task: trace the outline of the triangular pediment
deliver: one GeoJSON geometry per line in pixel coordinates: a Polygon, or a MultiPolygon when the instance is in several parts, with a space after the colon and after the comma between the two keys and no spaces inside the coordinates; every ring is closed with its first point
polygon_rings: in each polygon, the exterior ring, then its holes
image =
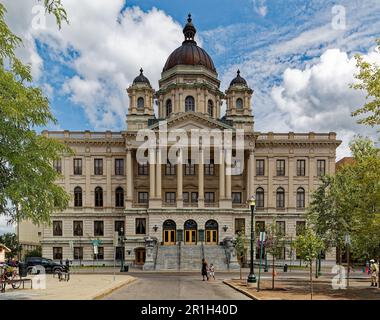
{"type": "MultiPolygon", "coordinates": [[[[178,129],[183,129],[187,131],[194,129],[207,129],[211,130],[214,129],[218,129],[222,130],[227,129],[235,130],[234,128],[218,120],[216,120],[202,114],[194,112],[188,112],[184,113],[181,113],[170,118],[166,120],[167,128],[171,130],[178,129]]],[[[164,124],[164,121],[160,121],[159,123],[156,123],[149,128],[151,129],[157,129],[164,124]]]]}

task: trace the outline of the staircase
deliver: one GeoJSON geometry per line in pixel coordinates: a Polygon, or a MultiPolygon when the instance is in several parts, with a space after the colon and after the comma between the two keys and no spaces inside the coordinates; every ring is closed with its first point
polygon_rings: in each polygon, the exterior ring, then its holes
{"type": "Polygon", "coordinates": [[[181,260],[180,270],[183,271],[190,271],[201,270],[201,259],[202,261],[201,245],[199,244],[197,245],[185,245],[181,246],[181,255],[180,262],[181,260]]]}
{"type": "Polygon", "coordinates": [[[158,245],[157,251],[156,258],[155,270],[178,270],[178,256],[179,252],[178,247],[177,245],[171,246],[164,246],[158,245]]]}
{"type": "Polygon", "coordinates": [[[225,248],[223,246],[213,245],[204,245],[204,255],[208,265],[213,264],[217,273],[218,269],[220,271],[224,271],[228,270],[228,266],[225,252],[225,248]]]}

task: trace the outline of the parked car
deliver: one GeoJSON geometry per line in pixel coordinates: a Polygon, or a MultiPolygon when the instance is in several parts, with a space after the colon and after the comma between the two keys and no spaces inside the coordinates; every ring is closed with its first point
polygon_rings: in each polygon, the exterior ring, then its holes
{"type": "Polygon", "coordinates": [[[67,267],[65,265],[54,262],[53,260],[39,257],[28,257],[25,259],[25,263],[27,268],[28,273],[31,273],[34,266],[41,266],[45,268],[45,273],[50,273],[65,272],[67,271],[67,267]]]}

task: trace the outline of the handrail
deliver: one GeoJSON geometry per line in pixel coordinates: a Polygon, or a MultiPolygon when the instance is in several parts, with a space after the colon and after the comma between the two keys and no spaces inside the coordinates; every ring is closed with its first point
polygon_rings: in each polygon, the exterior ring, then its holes
{"type": "Polygon", "coordinates": [[[201,259],[205,259],[204,246],[203,240],[201,243],[201,259]]]}
{"type": "Polygon", "coordinates": [[[158,253],[159,242],[157,240],[156,242],[155,247],[155,251],[154,266],[154,271],[156,268],[158,253]]]}

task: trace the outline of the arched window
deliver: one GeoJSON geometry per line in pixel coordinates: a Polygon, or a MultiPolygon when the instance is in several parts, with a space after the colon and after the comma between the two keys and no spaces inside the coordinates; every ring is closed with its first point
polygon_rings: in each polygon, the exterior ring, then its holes
{"type": "Polygon", "coordinates": [[[103,191],[101,187],[96,187],[95,190],[95,207],[103,207],[103,191]]]}
{"type": "Polygon", "coordinates": [[[264,189],[260,187],[261,188],[257,188],[256,193],[256,204],[257,208],[264,208],[264,189]]]}
{"type": "Polygon", "coordinates": [[[171,115],[172,111],[172,102],[169,98],[166,102],[166,117],[169,117],[171,115]]]}
{"type": "Polygon", "coordinates": [[[285,206],[285,192],[283,188],[279,187],[277,190],[276,195],[276,207],[279,208],[284,208],[285,206]]]}
{"type": "Polygon", "coordinates": [[[82,188],[78,186],[79,187],[75,187],[74,192],[74,206],[77,207],[82,207],[82,188]]]}
{"type": "Polygon", "coordinates": [[[214,111],[213,101],[212,100],[208,100],[208,113],[210,117],[213,117],[214,111]]]}
{"type": "Polygon", "coordinates": [[[191,111],[195,111],[195,102],[194,97],[190,96],[188,96],[187,98],[186,96],[185,103],[185,110],[186,112],[191,111]]]}
{"type": "Polygon", "coordinates": [[[139,97],[137,101],[137,108],[142,109],[144,108],[144,98],[140,97],[139,97]]]}
{"type": "Polygon", "coordinates": [[[305,208],[305,190],[301,187],[297,189],[296,202],[297,208],[305,208]]]}
{"type": "Polygon", "coordinates": [[[115,192],[115,206],[118,207],[124,207],[124,192],[123,188],[119,187],[118,187],[115,192]]]}
{"type": "Polygon", "coordinates": [[[243,100],[240,98],[239,97],[236,101],[236,108],[239,109],[243,109],[243,100]]]}

